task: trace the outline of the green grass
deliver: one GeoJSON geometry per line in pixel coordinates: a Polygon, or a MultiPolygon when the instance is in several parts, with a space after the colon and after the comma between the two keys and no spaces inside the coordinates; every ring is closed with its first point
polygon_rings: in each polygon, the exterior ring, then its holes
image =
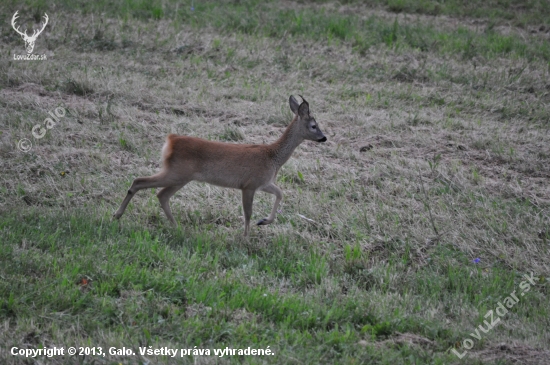
{"type": "MultiPolygon", "coordinates": [[[[184,6],[177,2],[139,1],[101,2],[83,2],[77,9],[84,15],[92,13],[109,13],[118,14],[127,22],[134,18],[157,19],[169,19],[178,24],[190,24],[197,28],[212,27],[224,32],[238,32],[278,38],[286,36],[297,36],[316,40],[343,41],[350,44],[355,50],[364,54],[372,47],[382,43],[390,47],[398,48],[402,47],[471,58],[475,55],[489,58],[508,55],[530,59],[539,58],[550,62],[550,46],[545,39],[533,39],[526,41],[524,37],[515,34],[505,35],[494,31],[495,22],[486,24],[478,32],[464,27],[453,30],[443,30],[432,24],[425,24],[419,21],[401,25],[396,17],[392,23],[374,16],[367,17],[351,15],[343,15],[317,7],[303,7],[298,10],[290,8],[278,8],[277,3],[248,0],[244,2],[198,2],[192,12],[189,6],[184,6]]],[[[114,41],[104,34],[105,30],[98,28],[90,42],[103,49],[111,49],[116,47],[114,41]]],[[[540,14],[541,2],[532,1],[525,6],[531,9],[530,15],[540,14]]],[[[39,13],[47,6],[40,2],[29,4],[30,10],[39,13]]],[[[413,1],[389,1],[404,6],[402,10],[406,11],[413,1]]],[[[60,5],[67,10],[76,8],[71,4],[60,1],[60,5]]],[[[456,14],[455,9],[458,4],[448,4],[450,14],[456,14]]],[[[418,9],[425,9],[426,3],[418,3],[418,9]]],[[[390,10],[397,10],[390,4],[390,10]]],[[[509,16],[501,14],[506,20],[509,16]]],[[[547,11],[541,12],[547,16],[547,11]]]]}
{"type": "MultiPolygon", "coordinates": [[[[5,2],[0,7],[9,16],[19,9],[22,23],[30,28],[47,11],[51,22],[37,41],[35,53],[48,53],[48,62],[0,61],[0,363],[25,364],[35,361],[9,355],[11,346],[33,349],[56,346],[129,347],[137,351],[140,346],[199,349],[270,348],[275,356],[137,357],[117,355],[37,359],[50,364],[212,364],[216,363],[281,364],[539,364],[548,359],[549,206],[549,47],[541,26],[547,24],[548,10],[535,1],[526,1],[519,12],[515,2],[312,1],[308,2],[212,1],[191,3],[172,1],[41,1],[5,2]],[[328,140],[325,144],[303,143],[279,172],[277,182],[285,196],[273,225],[251,228],[251,239],[244,240],[240,192],[197,183],[189,184],[170,201],[179,227],[169,226],[153,190],[139,192],[119,222],[110,219],[134,178],[158,172],[161,146],[169,132],[234,143],[270,143],[280,136],[292,118],[287,101],[290,94],[304,94],[328,140]],[[463,342],[484,322],[486,313],[516,290],[529,272],[541,278],[501,320],[501,324],[478,339],[461,361],[450,350],[464,351],[463,342]],[[32,137],[32,128],[60,106],[68,113],[41,139],[32,137]],[[33,143],[27,154],[16,147],[24,137],[33,143]]],[[[24,53],[23,42],[8,25],[2,29],[1,54],[24,53]]],[[[256,194],[252,220],[265,217],[273,207],[272,195],[256,194]]]]}
{"type": "MultiPolygon", "coordinates": [[[[489,19],[494,23],[511,23],[517,26],[537,26],[550,24],[550,12],[544,0],[512,1],[508,0],[474,1],[465,2],[457,0],[448,0],[444,1],[430,0],[415,1],[411,0],[345,0],[340,3],[347,5],[365,5],[385,9],[392,12],[400,13],[436,15],[447,15],[455,17],[465,17],[489,19]]],[[[119,2],[98,1],[94,2],[79,1],[75,7],[85,14],[110,11],[114,14],[152,19],[159,19],[167,16],[177,10],[182,13],[191,13],[191,2],[180,3],[173,0],[165,1],[155,0],[151,1],[135,0],[127,0],[119,2]]],[[[225,9],[235,7],[241,8],[253,13],[257,5],[265,3],[257,0],[249,0],[245,1],[225,1],[204,3],[199,1],[194,5],[195,11],[217,7],[225,9]]],[[[41,18],[40,12],[48,6],[47,1],[27,0],[16,2],[12,0],[11,6],[24,4],[34,10],[36,19],[41,18]]],[[[307,6],[331,3],[327,0],[299,1],[298,3],[307,6]]],[[[73,2],[64,0],[55,2],[59,6],[68,9],[73,2]]]]}
{"type": "MultiPolygon", "coordinates": [[[[201,348],[245,348],[251,344],[258,348],[270,347],[276,354],[276,363],[288,356],[300,356],[312,363],[320,361],[349,363],[366,358],[381,364],[406,356],[408,364],[428,360],[427,354],[414,348],[405,347],[387,350],[383,355],[356,344],[360,339],[383,340],[394,334],[412,332],[434,341],[433,350],[444,351],[467,335],[470,328],[459,330],[446,328],[438,318],[425,319],[423,308],[433,303],[445,304],[444,315],[453,316],[468,308],[476,308],[483,314],[494,306],[487,298],[503,298],[516,289],[521,278],[517,272],[496,268],[488,275],[452,247],[442,247],[432,253],[432,262],[401,282],[389,278],[411,265],[411,253],[391,250],[385,264],[376,264],[368,270],[368,258],[359,252],[328,258],[302,242],[277,236],[262,249],[216,236],[200,234],[201,228],[181,230],[164,229],[152,231],[133,225],[123,227],[105,217],[94,221],[94,215],[77,211],[61,215],[42,210],[40,216],[31,210],[25,214],[5,214],[0,226],[2,245],[0,259],[3,263],[0,290],[0,315],[9,323],[19,323],[15,328],[17,336],[3,339],[6,347],[18,346],[19,337],[32,329],[36,337],[64,343],[66,330],[71,332],[71,344],[85,344],[86,338],[93,339],[94,346],[160,346],[167,343],[183,348],[197,346],[201,348]],[[383,306],[376,298],[401,296],[400,301],[383,306]],[[448,257],[455,257],[459,265],[448,265],[448,257]],[[318,342],[329,346],[319,352],[318,342]]],[[[549,313],[544,297],[536,289],[511,311],[529,323],[533,317],[546,318],[549,313]]],[[[453,357],[439,355],[433,363],[445,363],[453,357]]]]}

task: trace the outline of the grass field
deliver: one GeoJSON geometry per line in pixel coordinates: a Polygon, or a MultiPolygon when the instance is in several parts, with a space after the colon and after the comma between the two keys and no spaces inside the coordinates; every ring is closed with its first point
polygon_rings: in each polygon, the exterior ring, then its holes
{"type": "MultiPolygon", "coordinates": [[[[1,3],[0,121],[0,364],[550,364],[550,20],[550,8],[545,0],[438,1],[432,0],[300,1],[53,0],[8,0],[1,3]],[[244,240],[240,191],[191,182],[172,198],[171,205],[179,227],[170,227],[153,190],[140,190],[119,222],[111,219],[134,178],[158,172],[165,135],[175,133],[234,143],[272,143],[292,119],[287,97],[302,94],[328,139],[326,143],[303,142],[279,173],[277,181],[285,196],[275,223],[251,229],[251,238],[244,240]],[[47,12],[49,23],[36,41],[34,55],[47,55],[47,61],[14,60],[14,54],[25,54],[24,42],[9,23],[17,10],[21,29],[36,27],[47,12]],[[29,358],[11,355],[12,348],[35,349],[55,347],[101,347],[106,356],[62,356],[29,358]],[[215,356],[213,350],[250,348],[271,350],[269,356],[215,356]],[[184,356],[140,355],[139,348],[189,349],[184,356]],[[132,349],[137,355],[107,353],[110,347],[132,349]],[[515,295],[517,299],[501,316],[498,306],[515,295]],[[45,129],[45,120],[57,112],[62,117],[45,129]],[[32,136],[37,123],[44,132],[43,139],[32,136]],[[26,153],[21,150],[23,138],[33,144],[26,153]]],[[[252,221],[265,217],[273,205],[273,195],[256,194],[252,221]]]]}

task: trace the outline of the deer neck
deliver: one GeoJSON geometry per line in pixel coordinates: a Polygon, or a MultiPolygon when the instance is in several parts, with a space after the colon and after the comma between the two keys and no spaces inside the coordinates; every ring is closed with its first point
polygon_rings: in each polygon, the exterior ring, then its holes
{"type": "Polygon", "coordinates": [[[278,170],[284,163],[286,163],[298,145],[299,145],[305,140],[301,136],[299,132],[299,125],[296,118],[294,118],[291,124],[287,128],[281,137],[271,145],[273,152],[273,159],[275,164],[278,170]]]}

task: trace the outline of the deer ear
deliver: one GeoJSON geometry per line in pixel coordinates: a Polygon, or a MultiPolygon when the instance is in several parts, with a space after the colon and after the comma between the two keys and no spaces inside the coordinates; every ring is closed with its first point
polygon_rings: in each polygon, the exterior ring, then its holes
{"type": "Polygon", "coordinates": [[[309,105],[307,101],[301,96],[299,97],[301,97],[303,101],[300,105],[298,109],[298,113],[297,114],[302,118],[308,117],[309,115],[309,105]]]}
{"type": "Polygon", "coordinates": [[[294,97],[294,96],[291,95],[289,99],[290,108],[295,115],[299,114],[298,113],[299,105],[300,105],[294,97]]]}

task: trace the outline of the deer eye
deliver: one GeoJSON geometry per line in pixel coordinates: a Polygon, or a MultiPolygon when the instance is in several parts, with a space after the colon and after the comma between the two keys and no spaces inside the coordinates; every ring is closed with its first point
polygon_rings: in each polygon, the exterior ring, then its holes
{"type": "Polygon", "coordinates": [[[316,129],[316,125],[312,125],[312,127],[311,125],[312,129],[316,129]]]}

